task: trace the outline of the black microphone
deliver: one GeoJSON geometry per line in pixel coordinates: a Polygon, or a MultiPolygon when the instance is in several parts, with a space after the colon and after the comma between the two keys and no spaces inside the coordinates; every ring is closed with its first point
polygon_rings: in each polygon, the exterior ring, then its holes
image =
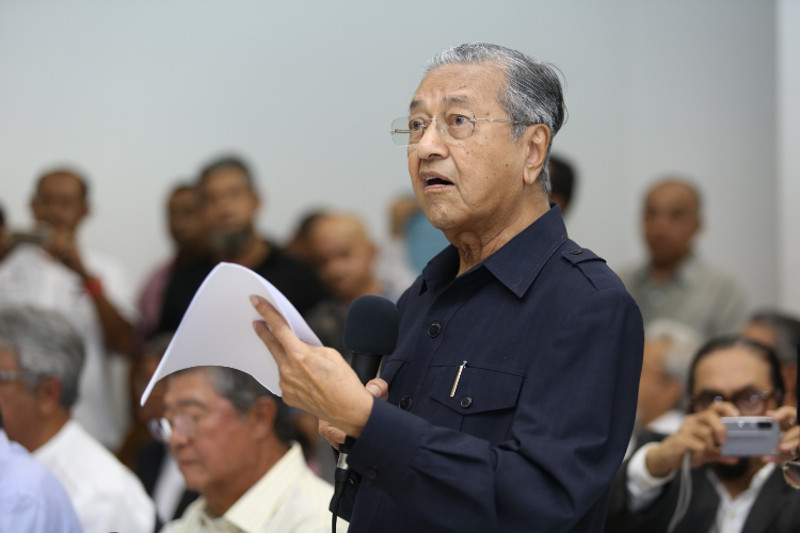
{"type": "Polygon", "coordinates": [[[376,376],[382,356],[390,354],[394,351],[398,337],[399,317],[396,305],[388,299],[379,296],[368,295],[357,298],[353,301],[348,310],[343,339],[344,348],[353,352],[351,364],[363,385],[376,376]]]}
{"type": "MultiPolygon", "coordinates": [[[[343,339],[344,347],[352,352],[351,365],[362,383],[365,384],[376,376],[382,356],[390,354],[394,351],[398,337],[399,323],[399,315],[396,305],[388,299],[372,295],[365,295],[353,301],[348,310],[343,339]]],[[[334,522],[336,515],[335,510],[349,475],[347,460],[348,453],[354,443],[354,438],[347,437],[345,443],[340,447],[335,476],[334,507],[334,522]]]]}

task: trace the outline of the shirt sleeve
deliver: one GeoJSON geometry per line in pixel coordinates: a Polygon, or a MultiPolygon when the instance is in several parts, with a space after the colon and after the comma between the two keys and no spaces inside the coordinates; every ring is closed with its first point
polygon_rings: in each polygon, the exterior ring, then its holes
{"type": "Polygon", "coordinates": [[[350,467],[391,498],[422,531],[601,531],[609,486],[621,462],[631,434],[641,365],[642,335],[641,315],[629,295],[620,288],[599,290],[564,317],[564,326],[550,332],[541,346],[529,347],[539,375],[523,378],[508,437],[496,444],[464,432],[433,425],[422,418],[386,402],[375,400],[372,412],[348,459],[350,467]]]}

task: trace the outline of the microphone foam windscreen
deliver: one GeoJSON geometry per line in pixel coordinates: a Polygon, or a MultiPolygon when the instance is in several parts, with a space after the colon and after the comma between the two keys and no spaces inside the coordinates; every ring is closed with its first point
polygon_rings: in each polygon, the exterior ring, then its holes
{"type": "Polygon", "coordinates": [[[394,351],[397,341],[399,325],[399,315],[396,305],[388,299],[373,295],[361,296],[353,301],[348,310],[343,339],[345,348],[354,352],[366,354],[388,355],[394,351]]]}

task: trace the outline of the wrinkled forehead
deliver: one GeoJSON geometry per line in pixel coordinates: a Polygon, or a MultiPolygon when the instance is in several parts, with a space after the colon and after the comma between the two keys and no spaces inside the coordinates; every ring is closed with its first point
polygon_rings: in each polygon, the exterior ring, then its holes
{"type": "Polygon", "coordinates": [[[449,64],[436,67],[429,71],[420,83],[412,98],[409,108],[411,112],[419,110],[426,111],[435,108],[444,108],[454,106],[463,106],[471,108],[480,108],[476,112],[485,113],[487,108],[500,108],[499,96],[506,86],[506,73],[499,65],[489,62],[483,63],[457,64],[449,64]]]}

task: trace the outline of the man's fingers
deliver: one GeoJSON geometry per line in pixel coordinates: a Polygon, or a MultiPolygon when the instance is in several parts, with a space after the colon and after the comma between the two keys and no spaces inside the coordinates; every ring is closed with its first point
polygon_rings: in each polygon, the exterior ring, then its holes
{"type": "Polygon", "coordinates": [[[265,322],[261,321],[253,321],[253,327],[255,332],[266,346],[276,361],[276,363],[282,362],[285,358],[284,350],[282,345],[269,329],[265,322]]]}
{"type": "Polygon", "coordinates": [[[272,351],[273,347],[276,342],[283,349],[289,348],[294,342],[299,341],[287,322],[284,318],[271,304],[261,297],[256,295],[251,295],[250,298],[251,303],[265,321],[263,323],[258,321],[254,322],[254,328],[256,332],[272,351]]]}
{"type": "Polygon", "coordinates": [[[331,446],[336,449],[339,449],[339,446],[345,442],[346,436],[345,432],[329,423],[320,419],[318,428],[319,434],[328,441],[331,446]]]}
{"type": "Polygon", "coordinates": [[[775,410],[767,411],[766,415],[779,421],[780,425],[782,431],[787,431],[797,425],[797,411],[795,406],[782,406],[775,410]]]}

